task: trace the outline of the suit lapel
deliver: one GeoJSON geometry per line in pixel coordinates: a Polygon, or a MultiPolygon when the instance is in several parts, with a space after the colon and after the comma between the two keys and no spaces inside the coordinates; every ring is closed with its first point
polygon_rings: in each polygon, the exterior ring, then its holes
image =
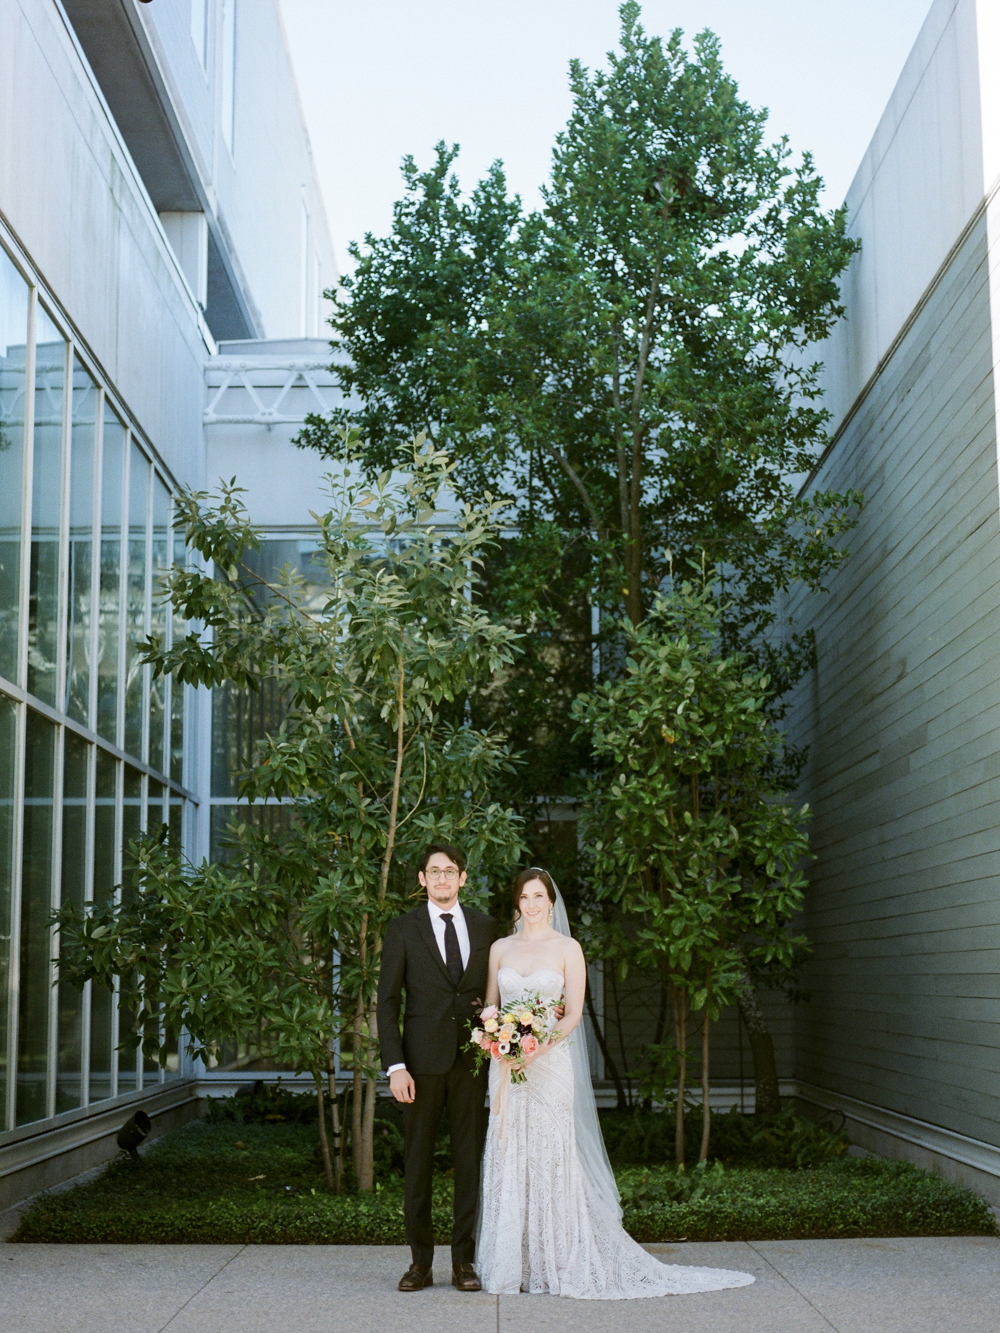
{"type": "Polygon", "coordinates": [[[483,947],[486,923],[485,919],[478,912],[474,914],[470,911],[463,908],[469,939],[470,946],[468,963],[463,974],[463,983],[467,975],[477,949],[483,947]]]}
{"type": "Polygon", "coordinates": [[[453,986],[452,980],[439,950],[427,906],[423,904],[416,912],[417,926],[427,948],[450,986],[453,986]]]}

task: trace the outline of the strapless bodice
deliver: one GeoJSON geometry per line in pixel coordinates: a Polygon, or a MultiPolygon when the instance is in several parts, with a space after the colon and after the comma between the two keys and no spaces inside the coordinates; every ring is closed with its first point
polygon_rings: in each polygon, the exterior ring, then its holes
{"type": "Polygon", "coordinates": [[[557,1000],[562,996],[565,983],[563,974],[551,969],[539,969],[525,976],[512,967],[504,966],[499,969],[498,980],[502,1004],[506,1004],[510,1001],[522,995],[539,995],[542,999],[557,1000]]]}

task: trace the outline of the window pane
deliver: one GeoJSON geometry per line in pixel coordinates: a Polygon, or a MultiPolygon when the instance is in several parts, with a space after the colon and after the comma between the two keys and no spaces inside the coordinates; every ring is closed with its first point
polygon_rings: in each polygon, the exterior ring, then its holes
{"type": "Polygon", "coordinates": [[[51,930],[47,922],[52,906],[53,785],[56,727],[31,709],[27,716],[21,901],[17,1097],[17,1124],[24,1124],[46,1116],[46,1082],[49,1006],[51,985],[51,930]]]}
{"type": "MultiPolygon", "coordinates": [[[[146,830],[153,835],[160,831],[164,822],[164,803],[165,787],[148,777],[146,830]]],[[[143,1055],[144,1076],[143,1085],[146,1086],[160,1079],[160,1066],[157,1058],[153,1055],[143,1055]]]]}
{"type": "Polygon", "coordinates": [[[0,675],[17,682],[21,522],[24,449],[25,372],[27,339],[28,287],[5,253],[0,249],[0,675]]]}
{"type": "Polygon", "coordinates": [[[117,716],[119,660],[122,493],[126,437],[125,426],[107,405],[104,411],[101,496],[101,536],[98,650],[98,734],[117,744],[117,716]]]}
{"type": "MultiPolygon", "coordinates": [[[[87,838],[87,809],[88,775],[91,746],[72,732],[65,731],[62,816],[61,903],[82,910],[86,899],[88,855],[87,838]]],[[[58,991],[58,1036],[57,1049],[56,1114],[82,1105],[82,1048],[83,992],[71,984],[59,982],[58,991]]]]}
{"type": "Polygon", "coordinates": [[[173,850],[178,853],[183,853],[184,847],[184,812],[185,804],[182,798],[172,791],[169,794],[169,842],[173,850]]]}
{"type": "Polygon", "coordinates": [[[143,686],[147,671],[139,661],[137,645],[147,634],[146,609],[147,598],[146,579],[146,560],[147,510],[151,469],[149,462],[133,441],[130,450],[127,579],[126,585],[125,716],[124,750],[140,758],[144,758],[142,743],[144,711],[143,686]]]}
{"type": "MultiPolygon", "coordinates": [[[[166,640],[169,607],[163,596],[162,583],[169,565],[169,493],[160,478],[154,474],[153,485],[152,580],[151,633],[164,644],[166,640]]],[[[150,681],[149,720],[149,764],[160,771],[164,771],[165,679],[162,675],[150,681]]]]}
{"type": "Polygon", "coordinates": [[[165,821],[163,804],[165,791],[163,785],[150,778],[148,783],[146,830],[155,835],[160,829],[165,821]]]}
{"type": "Polygon", "coordinates": [[[30,568],[28,665],[27,688],[50,706],[56,703],[56,671],[58,636],[58,580],[65,367],[65,342],[40,304],[36,316],[34,448],[32,499],[32,531],[30,568]]]}
{"type": "MultiPolygon", "coordinates": [[[[185,777],[183,760],[184,746],[184,713],[185,687],[175,678],[171,681],[170,698],[171,702],[170,737],[170,777],[176,782],[183,785],[185,777]]],[[[180,642],[186,635],[188,630],[187,623],[175,614],[172,618],[171,635],[171,643],[180,642]]],[[[174,564],[182,566],[186,565],[186,554],[183,538],[174,536],[174,564]]]]}
{"type": "Polygon", "coordinates": [[[74,357],[72,399],[71,438],[69,562],[67,669],[67,713],[86,725],[90,720],[90,641],[92,590],[95,435],[98,394],[96,384],[74,357]]]}
{"type": "MultiPolygon", "coordinates": [[[[124,768],[124,784],[122,838],[123,869],[121,879],[123,897],[128,897],[131,891],[132,878],[129,867],[131,856],[130,845],[138,838],[141,828],[142,804],[142,776],[137,770],[126,764],[124,768]]],[[[125,1043],[131,1040],[135,1032],[134,1016],[126,1009],[118,1009],[119,1036],[118,1077],[117,1091],[119,1095],[135,1090],[138,1086],[137,1071],[141,1053],[134,1049],[125,1049],[125,1043]]]]}
{"type": "MultiPolygon", "coordinates": [[[[105,902],[113,895],[116,882],[116,786],[118,762],[98,747],[96,759],[93,898],[95,902],[105,902]]],[[[113,1021],[113,996],[108,990],[95,984],[91,989],[90,1076],[90,1098],[92,1102],[109,1097],[112,1091],[113,1021]]]]}
{"type": "Polygon", "coordinates": [[[11,953],[11,915],[13,872],[15,751],[17,707],[8,697],[0,694],[0,1130],[6,1127],[8,1006],[11,953]]]}

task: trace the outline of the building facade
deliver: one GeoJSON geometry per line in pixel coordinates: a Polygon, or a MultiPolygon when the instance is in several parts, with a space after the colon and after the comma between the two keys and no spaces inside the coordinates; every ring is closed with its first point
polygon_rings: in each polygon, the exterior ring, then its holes
{"type": "MultiPolygon", "coordinates": [[[[161,1129],[193,1111],[194,1072],[180,1046],[164,1067],[118,1052],[128,1024],[107,991],[58,985],[50,913],[61,904],[105,900],[122,883],[122,848],[137,832],[164,824],[190,857],[205,856],[233,797],[212,764],[211,700],[151,676],[138,660],[137,639],[176,632],[157,593],[158,578],[178,554],[170,521],[176,491],[252,470],[259,434],[285,452],[281,492],[265,474],[258,489],[282,552],[308,553],[308,510],[315,507],[320,467],[289,444],[305,413],[329,405],[321,291],[336,280],[334,259],[275,0],[0,0],[0,399],[0,1208],[111,1155],[115,1130],[138,1103],[161,1129]]],[[[220,726],[214,750],[231,744],[220,726]]]]}
{"type": "Polygon", "coordinates": [[[812,1000],[796,1009],[795,1073],[800,1097],[845,1112],[853,1139],[875,1151],[932,1165],[1000,1202],[1000,552],[996,378],[1000,331],[1000,9],[990,0],[935,0],[847,198],[851,229],[863,241],[842,288],[847,317],[817,353],[826,362],[826,401],[833,413],[832,443],[810,486],[864,492],[865,503],[846,563],[829,583],[829,594],[797,609],[817,634],[818,668],[798,689],[789,721],[793,739],[810,747],[802,792],[813,808],[814,869],[805,925],[817,949],[805,986],[812,1000]]]}

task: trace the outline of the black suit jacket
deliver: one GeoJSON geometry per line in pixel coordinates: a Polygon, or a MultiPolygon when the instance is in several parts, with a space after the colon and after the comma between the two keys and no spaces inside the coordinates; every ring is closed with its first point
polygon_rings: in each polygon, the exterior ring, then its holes
{"type": "Polygon", "coordinates": [[[437,944],[426,901],[417,908],[390,921],[384,936],[377,1001],[378,1031],[383,1069],[401,1063],[415,1076],[447,1073],[460,1051],[473,1058],[467,1047],[471,1019],[476,1016],[476,1002],[485,1002],[489,951],[497,933],[493,918],[462,904],[469,935],[470,955],[458,988],[452,982],[437,944]],[[399,1020],[403,991],[406,997],[401,1034],[399,1020]]]}

